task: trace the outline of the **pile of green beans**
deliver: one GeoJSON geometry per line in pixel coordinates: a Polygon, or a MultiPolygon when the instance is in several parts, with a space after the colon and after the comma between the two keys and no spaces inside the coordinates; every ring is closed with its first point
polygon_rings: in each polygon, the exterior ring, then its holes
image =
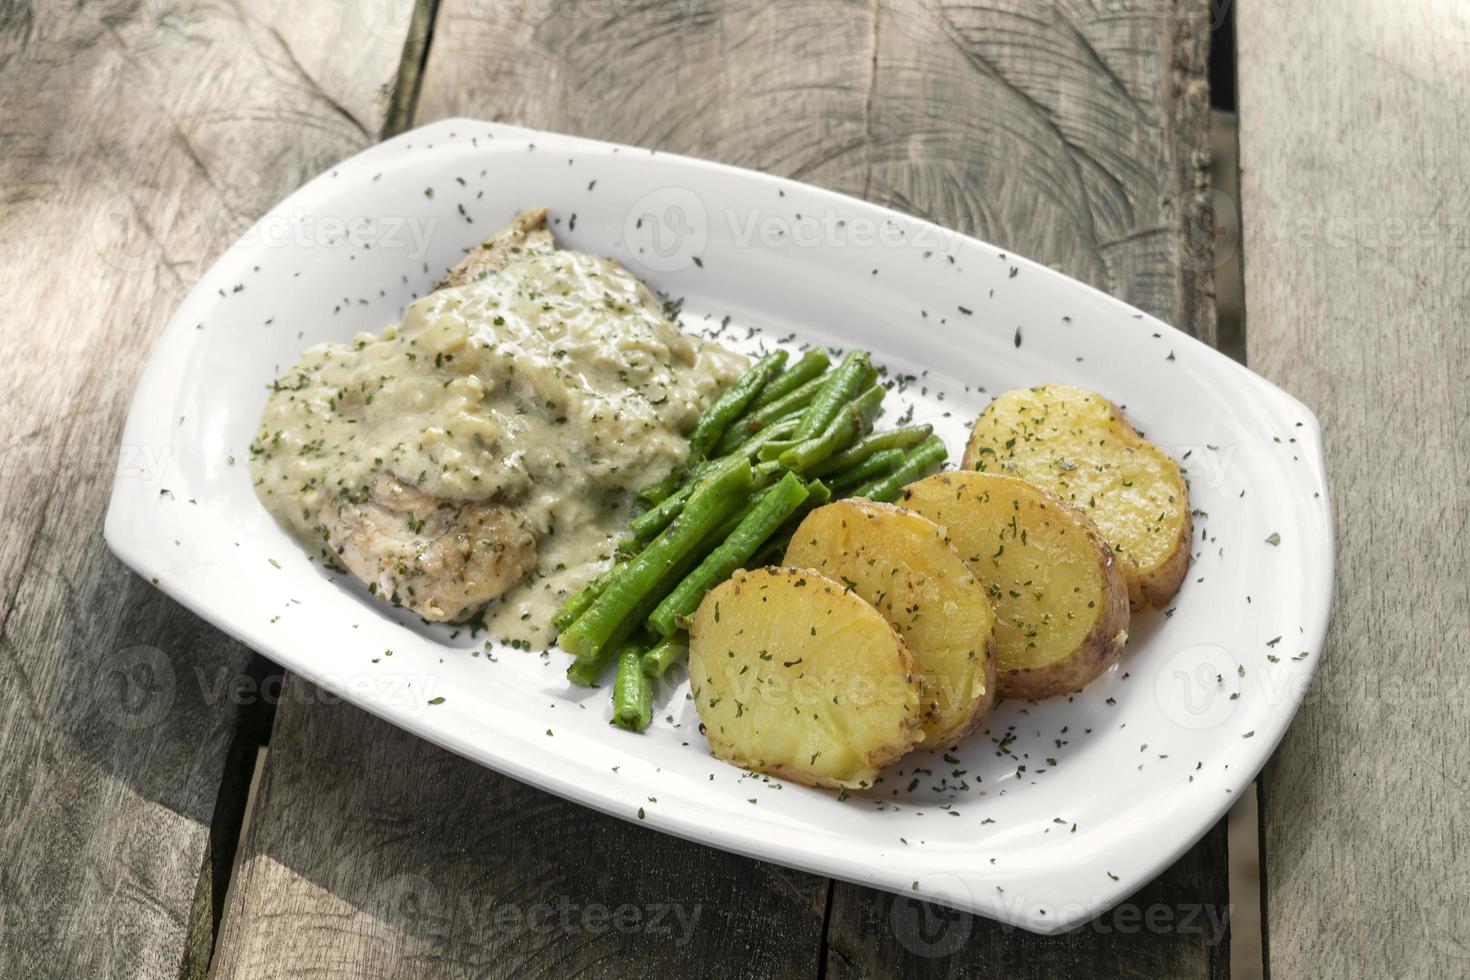
{"type": "Polygon", "coordinates": [[[690,436],[688,457],[665,477],[636,494],[646,509],[629,523],[631,537],[619,543],[614,564],[565,601],[552,621],[562,647],[576,657],[567,675],[574,684],[594,686],[614,662],[613,723],[628,730],[641,730],[651,722],[653,682],[687,654],[689,623],[706,594],[740,568],[779,563],[796,528],[809,511],[838,497],[863,496],[882,501],[896,500],[905,485],[943,464],[948,453],[928,424],[872,432],[886,392],[865,351],[850,351],[834,368],[826,352],[813,349],[788,366],[784,350],[760,358],[701,415],[690,436]]]}

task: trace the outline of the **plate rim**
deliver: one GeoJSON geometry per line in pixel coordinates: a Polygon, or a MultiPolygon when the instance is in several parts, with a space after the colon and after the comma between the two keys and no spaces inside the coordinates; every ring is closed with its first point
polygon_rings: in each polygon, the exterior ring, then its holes
{"type": "MultiPolygon", "coordinates": [[[[788,178],[690,156],[514,125],[454,117],[428,123],[366,148],[308,180],[268,209],[240,238],[244,238],[346,162],[395,157],[413,140],[470,126],[500,136],[562,141],[569,147],[619,148],[674,160],[685,166],[714,170],[783,187],[798,186],[843,208],[865,210],[954,237],[968,246],[1003,253],[1015,263],[1066,280],[1069,289],[1083,289],[1110,307],[1169,333],[1173,341],[1195,345],[1236,383],[1249,383],[1276,418],[1292,417],[1321,494],[1316,543],[1302,579],[1317,586],[1303,615],[1301,640],[1318,653],[1303,664],[1305,678],[1269,713],[1270,730],[1256,732],[1258,751],[1249,772],[1238,771],[1227,782],[1232,788],[1207,808],[1212,815],[1201,828],[1133,860],[1143,870],[1078,912],[1040,919],[1016,915],[1001,899],[969,893],[969,899],[924,887],[905,890],[864,872],[862,860],[806,859],[796,847],[655,811],[636,819],[624,804],[554,768],[537,769],[530,763],[541,756],[519,732],[510,742],[488,751],[411,713],[354,693],[349,687],[264,634],[262,629],[232,622],[174,578],[161,579],[145,535],[127,522],[120,501],[134,490],[120,471],[114,475],[103,531],[106,544],[122,562],[209,624],[281,663],[286,668],[380,718],[481,765],[565,799],[637,825],[745,856],[990,917],[1039,934],[1056,934],[1076,927],[1130,897],[1197,843],[1235,803],[1239,789],[1249,784],[1269,761],[1299,709],[1317,669],[1331,616],[1336,564],[1336,538],[1321,423],[1311,409],[1289,393],[1205,343],[1110,294],[1007,249],[869,201],[788,178]]],[[[147,390],[159,385],[164,356],[174,345],[185,346],[190,310],[213,298],[203,287],[236,244],[232,242],[189,289],[155,342],[134,391],[120,439],[123,445],[139,441],[140,431],[160,432],[149,411],[147,390]]]]}

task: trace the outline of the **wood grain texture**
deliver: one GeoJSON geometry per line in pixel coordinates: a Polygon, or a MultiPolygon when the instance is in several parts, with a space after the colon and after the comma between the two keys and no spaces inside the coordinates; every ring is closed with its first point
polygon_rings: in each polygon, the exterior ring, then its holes
{"type": "Polygon", "coordinates": [[[827,890],[821,879],[716,852],[577,807],[452,755],[291,677],[280,708],[268,763],[222,931],[214,975],[218,978],[329,976],[449,978],[615,976],[815,976],[827,890]]]}
{"type": "Polygon", "coordinates": [[[1470,970],[1470,745],[1465,738],[1467,677],[1463,638],[1470,633],[1470,561],[1463,543],[1470,526],[1470,332],[1470,234],[1465,153],[1470,137],[1462,106],[1470,95],[1470,11],[1456,0],[1408,0],[1391,6],[1356,0],[1326,8],[1304,0],[1252,1],[1238,6],[1242,198],[1249,365],[1306,401],[1322,421],[1338,538],[1336,602],[1323,660],[1303,706],[1264,777],[1263,811],[1269,963],[1273,976],[1464,977],[1470,970]]]}
{"type": "MultiPolygon", "coordinates": [[[[804,0],[774,5],[752,0],[653,0],[641,3],[494,4],[447,0],[440,5],[416,120],[467,115],[657,147],[775,172],[887,203],[1011,247],[1115,292],[1207,339],[1213,335],[1208,246],[1189,237],[1203,205],[1205,4],[1071,4],[937,4],[804,0]]],[[[287,697],[277,717],[271,759],[222,937],[220,977],[354,972],[365,976],[582,975],[882,975],[899,970],[1026,976],[1113,974],[1125,958],[1136,976],[1220,977],[1229,945],[1199,917],[1224,912],[1224,830],[1218,829],[1134,903],[1173,916],[1173,927],[1147,927],[1127,919],[1047,941],[964,915],[962,942],[936,947],[922,919],[941,912],[672,841],[557,801],[409,738],[354,709],[314,707],[287,697]],[[698,902],[701,912],[689,941],[561,928],[555,941],[515,922],[516,915],[545,905],[611,906],[698,902]],[[822,933],[829,888],[833,915],[822,933]]]]}
{"type": "Polygon", "coordinates": [[[122,419],[147,349],[184,291],[249,219],[326,163],[368,142],[381,122],[381,86],[391,79],[401,42],[379,37],[326,3],[252,3],[248,13],[225,3],[0,4],[0,284],[7,382],[0,406],[8,430],[0,445],[0,509],[0,839],[0,976],[163,977],[197,975],[207,961],[210,914],[211,827],[242,708],[227,696],[227,683],[250,671],[250,654],[124,570],[104,549],[102,517],[114,472],[152,481],[170,446],[117,446],[122,419]],[[328,50],[350,39],[346,56],[328,50]]]}
{"type": "Polygon", "coordinates": [[[842,884],[836,886],[829,930],[826,976],[835,980],[871,977],[1083,978],[1096,977],[1112,980],[1153,980],[1190,977],[1229,980],[1229,916],[1226,827],[1223,821],[1155,881],[1099,917],[1061,936],[1039,937],[997,923],[912,899],[842,884]]]}

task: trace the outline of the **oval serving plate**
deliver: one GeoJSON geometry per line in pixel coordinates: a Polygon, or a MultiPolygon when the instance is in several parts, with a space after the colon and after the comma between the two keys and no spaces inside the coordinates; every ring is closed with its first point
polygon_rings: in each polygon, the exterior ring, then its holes
{"type": "Polygon", "coordinates": [[[117,556],[182,604],[291,670],[454,752],[582,804],[715,847],[949,905],[1047,934],[1071,928],[1122,900],[1182,854],[1222,816],[1281,739],[1310,680],[1326,630],[1333,572],[1332,536],[1318,423],[1305,406],[1218,352],[1102,293],[1000,249],[871,204],[769,175],[612,144],[468,120],[443,120],[353,156],[285,199],[219,259],[177,310],[154,351],[131,405],[105,535],[117,556]],[[1170,611],[1136,617],[1122,664],[1070,699],[1000,705],[982,729],[949,754],[914,752],[889,769],[874,791],[845,798],[748,774],[710,757],[684,682],[663,684],[652,728],[638,736],[608,726],[607,692],[571,688],[562,676],[568,657],[514,649],[461,629],[428,626],[322,569],[275,524],[254,495],[246,461],[269,383],[313,344],[383,329],[464,252],[520,208],[548,204],[562,245],[615,258],[681,306],[684,324],[746,351],[802,343],[867,348],[898,382],[885,415],[932,422],[958,460],[968,425],[996,392],[1052,380],[1094,389],[1123,405],[1134,422],[1184,466],[1197,516],[1193,568],[1170,611]]]}

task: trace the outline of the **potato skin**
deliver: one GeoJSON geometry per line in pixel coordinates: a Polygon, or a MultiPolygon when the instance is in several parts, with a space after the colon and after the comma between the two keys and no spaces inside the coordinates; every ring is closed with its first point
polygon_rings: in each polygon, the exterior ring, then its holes
{"type": "MultiPolygon", "coordinates": [[[[1007,615],[1007,593],[1020,584],[996,581],[991,547],[1010,529],[1007,513],[1021,518],[1026,512],[1006,511],[996,505],[1001,500],[1025,500],[1069,529],[1096,575],[1093,584],[1097,597],[1089,608],[1095,615],[1089,629],[1066,654],[1041,665],[1027,665],[1025,651],[1016,649],[1013,641],[1001,638],[997,683],[1000,697],[1040,700],[1078,691],[1116,663],[1126,642],[1130,611],[1126,583],[1110,548],[1084,513],[1037,486],[1017,478],[997,474],[960,471],[933,475],[908,486],[900,502],[944,526],[960,553],[981,581],[990,585],[998,616],[1007,615]]],[[[1035,538],[1038,527],[1021,522],[1010,545],[1014,548],[1020,531],[1030,531],[1035,538]]],[[[1056,599],[1046,605],[1060,609],[1056,599]]]]}
{"type": "Polygon", "coordinates": [[[1117,555],[1129,592],[1130,607],[1135,610],[1166,606],[1182,584],[1189,568],[1192,525],[1187,486],[1174,460],[1142,436],[1116,404],[1095,393],[1058,383],[1004,392],[988,406],[975,423],[962,460],[962,469],[1004,473],[1030,480],[1086,512],[1117,555]]]}
{"type": "Polygon", "coordinates": [[[1136,611],[1151,607],[1155,609],[1165,608],[1178,592],[1188,572],[1191,562],[1190,546],[1192,541],[1192,516],[1186,502],[1183,521],[1169,556],[1163,563],[1150,570],[1140,572],[1129,584],[1129,595],[1130,607],[1136,611]]]}
{"type": "Polygon", "coordinates": [[[998,681],[1003,697],[1037,700],[1078,692],[1117,663],[1126,644],[1129,607],[1126,586],[1118,575],[1117,587],[1107,591],[1108,608],[1086,639],[1072,656],[1042,668],[1024,668],[1007,672],[998,681]]]}
{"type": "Polygon", "coordinates": [[[861,498],[847,498],[813,510],[794,533],[785,557],[788,566],[811,568],[843,582],[885,616],[903,638],[924,681],[924,749],[944,749],[955,744],[982,724],[996,700],[995,614],[983,587],[947,540],[941,527],[914,511],[861,498]],[[976,695],[975,680],[982,688],[976,695]]]}
{"type": "Polygon", "coordinates": [[[771,567],[737,572],[705,597],[690,626],[690,680],[695,704],[712,754],[733,764],[810,786],[863,789],[873,785],[879,770],[923,740],[919,707],[920,688],[912,658],[899,635],[875,609],[831,580],[809,569],[771,567]],[[855,680],[869,680],[895,696],[891,701],[864,704],[849,685],[855,680]],[[815,675],[809,700],[795,691],[809,671],[815,675]],[[742,702],[737,680],[747,691],[742,702]]]}

